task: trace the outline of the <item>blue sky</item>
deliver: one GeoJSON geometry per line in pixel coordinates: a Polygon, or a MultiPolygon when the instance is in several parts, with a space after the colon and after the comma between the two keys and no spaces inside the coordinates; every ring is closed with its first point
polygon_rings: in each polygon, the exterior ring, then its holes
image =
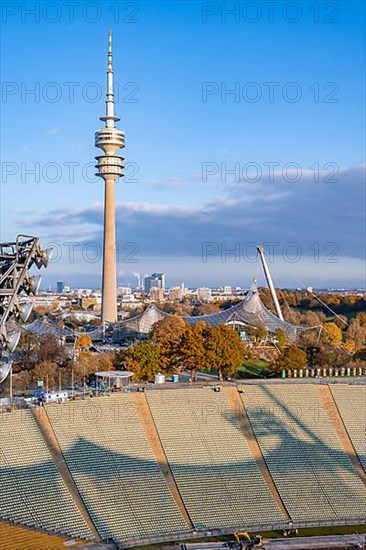
{"type": "Polygon", "coordinates": [[[267,248],[275,251],[271,271],[280,286],[365,286],[364,96],[364,38],[364,2],[281,2],[273,7],[273,21],[265,2],[207,2],[191,1],[107,2],[79,2],[71,15],[69,3],[38,2],[3,2],[1,44],[2,88],[1,115],[1,240],[12,239],[19,231],[39,235],[44,243],[55,242],[56,257],[43,278],[46,285],[62,280],[77,286],[100,286],[103,183],[93,176],[94,133],[101,125],[98,119],[104,112],[107,30],[114,30],[114,67],[119,97],[116,109],[121,119],[119,126],[127,134],[124,152],[130,175],[116,184],[117,238],[119,246],[118,283],[133,282],[133,272],[166,271],[168,283],[248,285],[253,277],[263,280],[258,262],[253,262],[253,243],[268,243],[267,248]],[[225,14],[225,10],[236,9],[236,15],[225,14]],[[310,8],[319,5],[318,15],[310,8]]]}

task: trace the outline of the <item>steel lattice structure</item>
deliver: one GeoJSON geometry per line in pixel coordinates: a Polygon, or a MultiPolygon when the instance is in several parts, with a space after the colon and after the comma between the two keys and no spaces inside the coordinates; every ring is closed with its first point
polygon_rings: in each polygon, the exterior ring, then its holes
{"type": "Polygon", "coordinates": [[[18,321],[26,321],[31,313],[32,303],[23,300],[22,296],[35,295],[38,291],[42,276],[33,276],[28,272],[34,264],[39,269],[47,266],[51,257],[52,249],[43,250],[37,237],[26,235],[18,235],[15,242],[0,243],[0,384],[4,381],[10,371],[12,363],[11,356],[18,344],[21,332],[17,326],[18,321]]]}

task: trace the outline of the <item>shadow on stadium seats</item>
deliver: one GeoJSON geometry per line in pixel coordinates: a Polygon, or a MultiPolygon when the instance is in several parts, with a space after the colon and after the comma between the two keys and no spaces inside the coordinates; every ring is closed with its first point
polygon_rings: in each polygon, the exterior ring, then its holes
{"type": "MultiPolygon", "coordinates": [[[[112,538],[122,540],[114,531],[108,520],[108,514],[102,517],[96,508],[94,501],[83,488],[82,480],[86,479],[94,485],[101,502],[110,510],[116,510],[121,514],[130,514],[136,526],[136,531],[146,531],[145,511],[136,500],[136,495],[142,493],[148,498],[149,493],[150,471],[152,478],[157,467],[156,461],[135,456],[133,446],[129,453],[123,454],[89,440],[85,437],[76,436],[74,443],[62,451],[83,500],[99,532],[104,539],[112,538]]],[[[314,431],[301,414],[297,414],[274,394],[269,387],[262,386],[263,391],[282,414],[276,416],[271,408],[259,407],[252,412],[251,416],[255,415],[266,420],[265,424],[253,429],[259,442],[268,435],[278,437],[278,445],[265,456],[267,465],[275,461],[280,471],[287,472],[291,469],[299,474],[299,484],[305,468],[320,473],[331,470],[337,493],[353,498],[348,486],[343,479],[342,472],[347,471],[358,478],[350,460],[342,449],[336,449],[329,445],[314,431]],[[304,467],[284,461],[282,457],[289,448],[297,449],[298,454],[302,453],[304,467]],[[319,454],[321,448],[321,462],[314,462],[313,457],[319,454]]],[[[209,456],[216,451],[213,447],[207,450],[207,464],[196,464],[193,460],[180,464],[170,461],[170,466],[178,484],[180,476],[193,480],[215,477],[225,490],[225,476],[229,478],[237,468],[253,467],[254,460],[213,464],[209,456]]],[[[22,485],[29,487],[31,482],[35,491],[45,487],[50,480],[50,465],[54,462],[50,459],[39,464],[16,466],[7,465],[0,468],[0,483],[3,489],[7,486],[3,480],[17,478],[18,499],[26,509],[32,496],[29,492],[22,491],[22,485]]],[[[225,501],[230,492],[213,495],[201,493],[199,497],[195,496],[195,488],[192,484],[192,498],[203,498],[207,507],[216,506],[218,510],[225,501]]],[[[241,430],[232,411],[229,406],[219,414],[242,434],[241,430]]],[[[215,528],[215,526],[195,522],[196,528],[215,528]]],[[[97,417],[92,428],[95,434],[99,433],[97,417]]],[[[55,476],[54,485],[50,484],[50,490],[54,490],[57,481],[55,476]]],[[[166,533],[171,533],[171,525],[166,525],[166,533]]],[[[104,441],[103,433],[100,433],[99,441],[104,441]]],[[[263,524],[263,518],[258,518],[258,524],[263,524]]],[[[241,438],[237,437],[236,444],[240,445],[241,438]]],[[[120,417],[117,422],[123,422],[126,418],[120,417]]],[[[157,535],[156,531],[145,535],[157,535]]],[[[324,489],[318,484],[320,493],[324,489]]],[[[188,502],[182,497],[188,509],[188,502]]],[[[336,511],[332,519],[337,519],[336,511]]],[[[317,421],[322,422],[321,414],[317,421]]],[[[235,510],[233,505],[233,517],[235,517],[235,510]]],[[[20,522],[19,518],[9,518],[15,520],[20,522]]],[[[3,457],[1,452],[0,457],[3,464],[3,457]]],[[[314,484],[318,482],[314,475],[314,484]]],[[[224,529],[231,525],[222,525],[224,529]]],[[[189,449],[190,441],[186,441],[189,449]]],[[[44,496],[47,501],[47,491],[44,496]]]]}
{"type": "MultiPolygon", "coordinates": [[[[267,386],[262,385],[261,390],[271,401],[274,407],[261,405],[246,407],[251,426],[270,471],[274,463],[276,464],[276,473],[285,474],[289,472],[297,472],[299,477],[299,487],[301,483],[301,478],[305,470],[312,472],[313,481],[319,488],[319,494],[324,494],[325,489],[322,483],[322,473],[331,471],[334,486],[339,495],[347,496],[351,505],[354,497],[350,490],[350,486],[344,481],[344,472],[353,475],[361,487],[364,486],[340,441],[341,450],[329,445],[311,427],[306,421],[304,411],[313,413],[313,422],[321,424],[323,419],[330,423],[330,431],[338,438],[332,423],[322,406],[315,408],[308,407],[303,403],[299,403],[296,397],[288,399],[288,406],[267,386]],[[299,467],[299,462],[290,462],[283,459],[291,449],[303,459],[303,467],[299,467]],[[277,446],[270,451],[262,449],[266,437],[277,438],[277,446]],[[321,454],[321,460],[315,460],[314,456],[319,458],[319,449],[321,454]],[[279,408],[280,414],[275,412],[275,406],[279,408]]],[[[242,431],[229,409],[223,413],[227,421],[234,425],[238,431],[242,431]]],[[[327,497],[329,503],[334,513],[334,518],[342,519],[336,511],[327,497]]],[[[360,511],[365,517],[365,511],[360,511]]]]}
{"type": "MultiPolygon", "coordinates": [[[[1,441],[0,444],[0,483],[2,494],[10,493],[13,501],[17,503],[18,513],[14,513],[14,509],[10,511],[6,509],[6,503],[0,503],[0,514],[1,518],[7,521],[13,522],[47,531],[71,536],[68,530],[68,524],[53,522],[52,528],[43,521],[42,514],[42,510],[37,509],[37,504],[32,497],[32,494],[41,493],[42,499],[45,506],[54,506],[54,502],[50,503],[49,494],[52,493],[53,498],[57,492],[57,486],[61,479],[60,475],[52,459],[34,464],[17,466],[3,465],[6,462],[4,454],[1,450],[1,441]]],[[[107,527],[100,518],[98,521],[98,525],[106,529],[107,527]]],[[[90,540],[93,536],[90,532],[90,540]]],[[[55,519],[57,514],[55,509],[55,519]]],[[[67,521],[64,517],[64,522],[67,521]]]]}
{"type": "MultiPolygon", "coordinates": [[[[147,513],[142,504],[137,502],[137,495],[142,496],[145,501],[149,498],[149,491],[150,485],[159,482],[163,482],[163,477],[156,479],[156,474],[162,476],[161,470],[155,461],[134,457],[131,447],[131,455],[123,454],[97,444],[83,437],[78,437],[72,445],[62,452],[83,501],[98,531],[104,540],[123,540],[123,537],[117,535],[108,517],[108,513],[129,516],[138,536],[126,536],[126,540],[134,538],[163,535],[187,531],[182,518],[182,526],[174,531],[169,523],[157,533],[157,527],[151,524],[151,532],[147,531],[149,527],[146,517],[147,513]],[[87,486],[89,482],[95,490],[93,495],[87,486]],[[99,513],[104,506],[104,517],[99,513]]],[[[13,497],[18,499],[20,507],[25,509],[29,506],[32,497],[29,493],[29,486],[32,485],[35,492],[40,487],[55,491],[59,470],[55,470],[54,478],[50,478],[50,467],[54,465],[52,459],[36,464],[0,467],[0,482],[3,490],[7,485],[2,483],[3,479],[17,479],[17,494],[13,497]],[[23,494],[22,486],[27,487],[27,494],[23,494]]],[[[158,509],[166,504],[163,494],[160,503],[155,497],[154,506],[158,509]]],[[[4,519],[23,523],[18,516],[4,519]]],[[[59,532],[64,532],[63,526],[59,525],[59,532]]],[[[43,497],[47,503],[47,491],[43,497]]],[[[43,523],[39,517],[39,524],[43,523]]]]}

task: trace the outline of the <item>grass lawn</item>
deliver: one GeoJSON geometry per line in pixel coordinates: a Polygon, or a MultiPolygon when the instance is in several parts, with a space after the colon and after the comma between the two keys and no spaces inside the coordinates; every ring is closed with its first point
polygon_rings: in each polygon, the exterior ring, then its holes
{"type": "Polygon", "coordinates": [[[250,360],[244,360],[241,367],[237,373],[238,378],[268,378],[272,372],[269,367],[269,363],[263,360],[257,359],[250,360]]]}

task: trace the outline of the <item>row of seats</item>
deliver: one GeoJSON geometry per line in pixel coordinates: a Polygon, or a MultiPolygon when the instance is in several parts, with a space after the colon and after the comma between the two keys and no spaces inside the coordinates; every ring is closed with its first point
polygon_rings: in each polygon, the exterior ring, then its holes
{"type": "Polygon", "coordinates": [[[241,395],[264,458],[283,501],[292,519],[296,521],[319,520],[345,520],[366,517],[366,490],[343,447],[325,407],[322,402],[315,386],[300,384],[296,385],[274,384],[260,386],[248,385],[241,388],[241,395]]]}
{"type": "Polygon", "coordinates": [[[72,539],[62,538],[56,535],[51,535],[15,525],[0,522],[0,550],[69,550],[73,550],[76,548],[85,547],[85,542],[77,539],[72,539]]]}
{"type": "Polygon", "coordinates": [[[92,535],[69,493],[54,463],[31,412],[27,410],[0,414],[0,485],[1,489],[0,508],[0,517],[5,520],[57,533],[62,533],[68,536],[88,539],[92,539],[92,535]]]}
{"type": "Polygon", "coordinates": [[[146,396],[163,446],[179,490],[189,514],[196,528],[243,528],[249,525],[283,523],[285,519],[269,490],[250,451],[236,419],[223,392],[213,392],[210,388],[196,389],[164,390],[147,392],[146,396]]]}
{"type": "Polygon", "coordinates": [[[73,478],[96,527],[102,538],[123,541],[182,532],[188,529],[168,487],[163,474],[154,456],[130,396],[122,394],[85,401],[69,402],[60,406],[48,405],[46,410],[73,478]]]}
{"type": "Polygon", "coordinates": [[[347,431],[355,450],[364,469],[366,472],[366,387],[362,385],[356,386],[338,384],[331,386],[331,390],[347,431]]]}

